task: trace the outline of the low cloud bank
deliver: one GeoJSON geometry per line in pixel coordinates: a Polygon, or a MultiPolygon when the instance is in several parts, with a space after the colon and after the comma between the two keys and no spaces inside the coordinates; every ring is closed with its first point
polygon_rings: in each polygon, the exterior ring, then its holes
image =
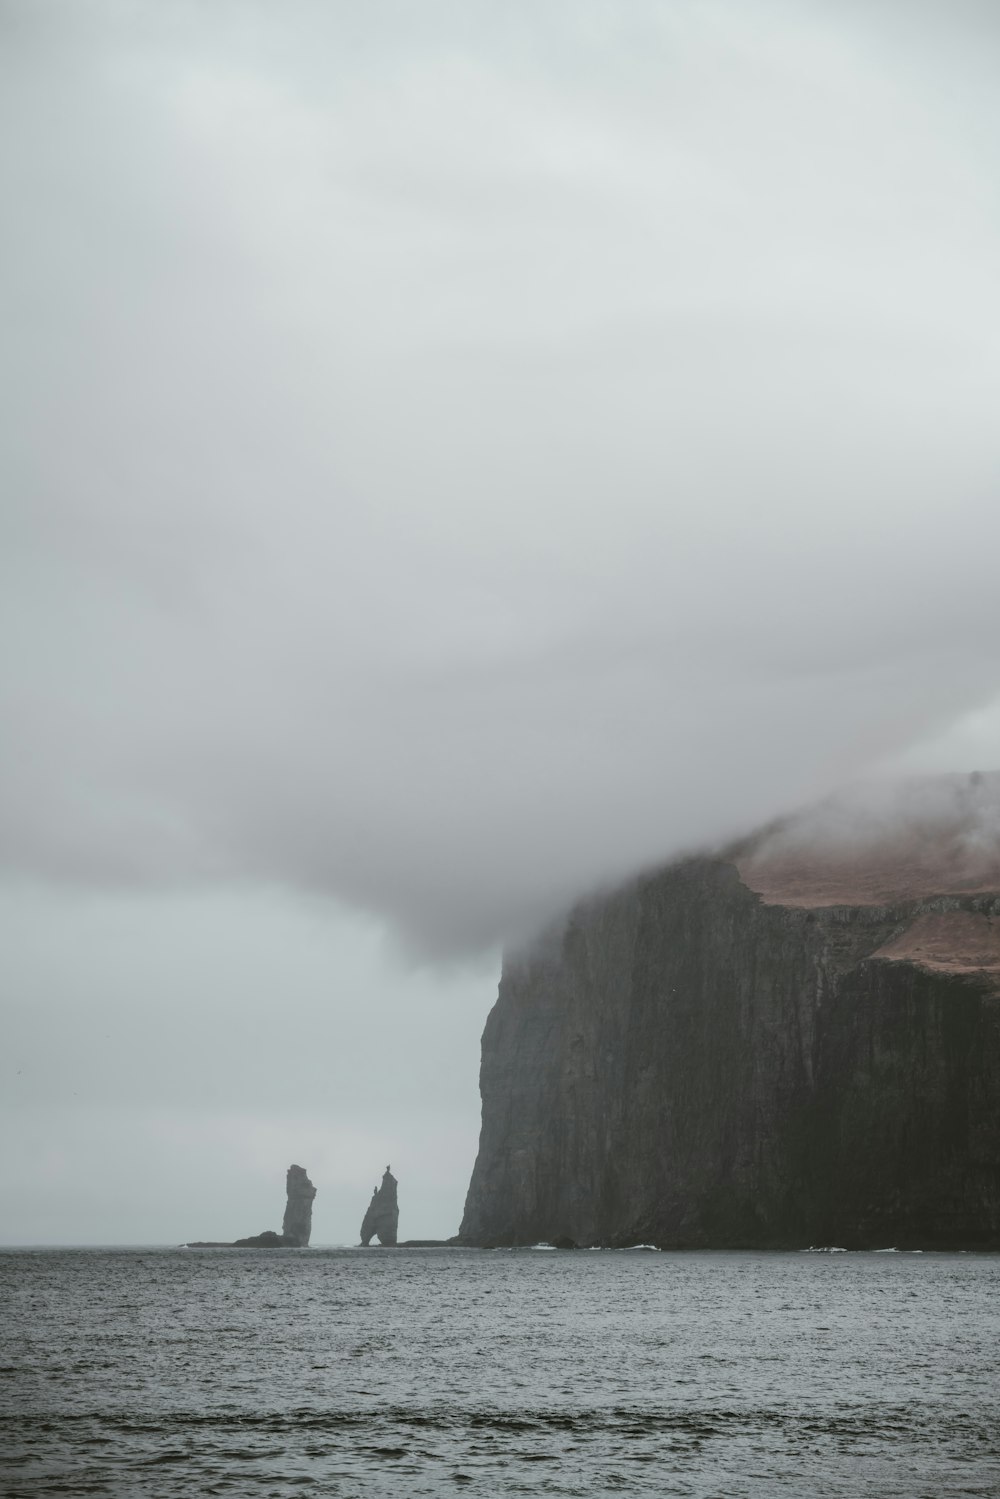
{"type": "Polygon", "coordinates": [[[78,15],[36,3],[10,7],[2,136],[14,228],[2,249],[9,310],[4,608],[6,780],[0,837],[8,870],[49,880],[132,886],[252,879],[330,895],[376,912],[423,952],[456,955],[520,933],[579,892],[688,847],[724,840],[896,758],[985,770],[1000,688],[997,285],[998,27],[991,8],[959,7],[952,22],[911,7],[733,5],[501,7],[314,7],[222,9],[97,5],[78,15]],[[968,764],[961,724],[975,722],[977,760],[968,764]]]}

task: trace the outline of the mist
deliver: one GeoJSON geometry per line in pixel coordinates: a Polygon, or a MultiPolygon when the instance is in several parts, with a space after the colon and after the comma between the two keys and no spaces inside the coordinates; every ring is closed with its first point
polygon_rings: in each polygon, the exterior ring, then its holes
{"type": "MultiPolygon", "coordinates": [[[[424,5],[59,3],[8,0],[0,13],[0,164],[5,184],[2,604],[4,775],[0,841],[15,927],[54,904],[137,912],[232,899],[279,934],[285,902],[369,929],[457,995],[464,961],[495,972],[496,954],[581,893],[685,850],[731,838],[864,776],[1000,764],[1000,630],[997,617],[998,155],[1000,28],[993,7],[756,3],[424,5]]],[[[40,1015],[72,1007],[72,980],[49,973],[40,1015]]],[[[373,1027],[405,1002],[395,968],[373,1027]]],[[[37,952],[11,973],[15,999],[40,971],[37,952]]],[[[205,1024],[224,1033],[209,983],[205,1024]]]]}

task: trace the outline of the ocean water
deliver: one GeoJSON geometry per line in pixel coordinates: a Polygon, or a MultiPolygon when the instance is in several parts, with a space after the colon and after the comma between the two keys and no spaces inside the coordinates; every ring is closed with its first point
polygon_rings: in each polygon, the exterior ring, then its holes
{"type": "Polygon", "coordinates": [[[806,1253],[802,1254],[412,1250],[205,1251],[166,1249],[1,1252],[0,1491],[8,1499],[44,1496],[300,1496],[535,1495],[884,1496],[1000,1495],[1000,1257],[979,1255],[806,1253]]]}

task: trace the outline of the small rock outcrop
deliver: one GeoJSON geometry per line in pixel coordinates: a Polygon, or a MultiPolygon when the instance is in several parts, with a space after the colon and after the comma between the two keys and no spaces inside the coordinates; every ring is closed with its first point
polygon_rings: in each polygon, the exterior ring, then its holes
{"type": "Polygon", "coordinates": [[[312,1205],[317,1190],[310,1181],[305,1168],[293,1163],[288,1169],[286,1180],[287,1202],[283,1221],[282,1236],[299,1247],[308,1247],[311,1231],[312,1205]]]}
{"type": "Polygon", "coordinates": [[[375,1188],[361,1227],[361,1243],[367,1247],[373,1236],[377,1236],[381,1245],[391,1247],[397,1246],[398,1213],[397,1191],[398,1183],[387,1164],[381,1185],[375,1188]]]}

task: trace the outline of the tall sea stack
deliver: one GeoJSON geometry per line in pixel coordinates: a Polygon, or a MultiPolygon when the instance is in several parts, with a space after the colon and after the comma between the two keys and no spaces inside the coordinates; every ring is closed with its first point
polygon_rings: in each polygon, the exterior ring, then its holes
{"type": "Polygon", "coordinates": [[[375,1188],[361,1227],[361,1243],[367,1247],[373,1236],[377,1236],[381,1245],[391,1247],[397,1244],[398,1219],[399,1215],[397,1196],[398,1183],[387,1165],[381,1184],[375,1188]]]}
{"type": "Polygon", "coordinates": [[[948,781],[922,799],[914,790],[901,822],[813,817],[779,826],[725,856],[691,859],[638,879],[617,893],[582,904],[523,953],[506,956],[498,999],[487,1023],[482,1048],[482,1132],[459,1241],[475,1245],[558,1243],[695,1247],[1000,1247],[1000,816],[1000,775],[948,781]]]}
{"type": "Polygon", "coordinates": [[[316,1195],[316,1189],[308,1178],[305,1168],[294,1164],[288,1168],[286,1176],[286,1206],[281,1234],[270,1230],[233,1241],[188,1241],[188,1248],[259,1248],[266,1249],[307,1247],[311,1232],[312,1203],[316,1195]]]}
{"type": "Polygon", "coordinates": [[[282,1233],[285,1239],[293,1242],[300,1247],[308,1246],[311,1233],[312,1203],[316,1195],[316,1189],[311,1182],[305,1169],[293,1163],[288,1169],[286,1177],[286,1187],[287,1201],[283,1220],[282,1233]]]}

